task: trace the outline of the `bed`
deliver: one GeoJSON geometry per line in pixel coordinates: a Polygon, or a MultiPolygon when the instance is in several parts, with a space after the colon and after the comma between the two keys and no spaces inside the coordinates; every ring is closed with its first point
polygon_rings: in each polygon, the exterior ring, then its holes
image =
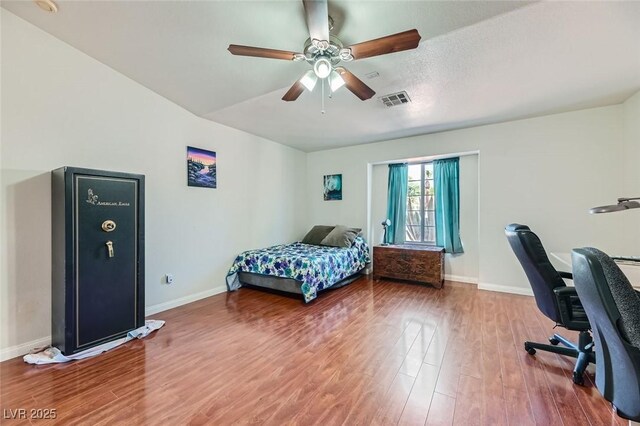
{"type": "Polygon", "coordinates": [[[297,242],[292,244],[272,246],[268,248],[246,251],[237,256],[227,276],[227,286],[229,291],[237,290],[243,285],[253,286],[300,295],[306,303],[315,299],[320,291],[345,285],[356,279],[358,274],[363,270],[370,261],[369,248],[364,238],[358,236],[348,248],[331,247],[297,242]]]}

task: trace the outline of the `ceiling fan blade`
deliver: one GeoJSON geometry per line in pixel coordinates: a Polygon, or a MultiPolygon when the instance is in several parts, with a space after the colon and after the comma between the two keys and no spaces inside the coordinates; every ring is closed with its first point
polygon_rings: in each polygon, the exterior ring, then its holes
{"type": "Polygon", "coordinates": [[[328,10],[327,0],[303,0],[303,4],[305,10],[307,27],[308,27],[311,39],[324,40],[329,40],[329,33],[328,10]]]}
{"type": "Polygon", "coordinates": [[[264,48],[231,44],[227,49],[234,55],[247,56],[267,58],[276,59],[289,60],[293,60],[296,53],[294,52],[279,50],[264,48]]]}
{"type": "Polygon", "coordinates": [[[282,98],[282,100],[289,102],[290,101],[295,101],[301,95],[305,88],[303,84],[298,80],[297,80],[285,94],[282,98]]]}
{"type": "Polygon", "coordinates": [[[417,48],[421,37],[416,29],[412,29],[407,31],[368,41],[360,43],[350,46],[352,56],[356,59],[360,59],[387,54],[412,49],[417,48]]]}
{"type": "Polygon", "coordinates": [[[335,69],[338,72],[345,82],[345,86],[354,94],[359,98],[364,101],[369,99],[375,95],[375,91],[368,86],[357,77],[349,71],[342,67],[339,67],[335,69]]]}

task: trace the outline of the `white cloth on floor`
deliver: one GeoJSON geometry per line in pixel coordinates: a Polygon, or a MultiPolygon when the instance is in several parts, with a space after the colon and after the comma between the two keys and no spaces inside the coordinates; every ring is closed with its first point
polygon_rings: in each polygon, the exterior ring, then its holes
{"type": "Polygon", "coordinates": [[[60,350],[54,347],[50,347],[34,350],[33,353],[28,354],[23,357],[24,362],[31,364],[42,364],[61,363],[93,357],[119,346],[134,339],[142,339],[152,332],[161,328],[165,323],[165,321],[159,320],[146,320],[145,325],[129,332],[125,337],[99,345],[75,354],[67,356],[63,355],[60,350]]]}

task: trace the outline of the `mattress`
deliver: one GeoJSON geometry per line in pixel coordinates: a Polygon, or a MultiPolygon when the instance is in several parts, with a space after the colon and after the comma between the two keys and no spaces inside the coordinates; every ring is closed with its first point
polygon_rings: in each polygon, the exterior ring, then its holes
{"type": "Polygon", "coordinates": [[[280,245],[262,249],[246,251],[237,256],[227,276],[227,286],[229,291],[234,291],[242,286],[243,281],[248,284],[269,288],[275,290],[301,294],[305,302],[309,302],[317,297],[318,292],[339,284],[344,280],[360,272],[370,261],[368,245],[362,237],[357,237],[351,248],[339,248],[304,244],[299,242],[286,245],[280,245]]]}

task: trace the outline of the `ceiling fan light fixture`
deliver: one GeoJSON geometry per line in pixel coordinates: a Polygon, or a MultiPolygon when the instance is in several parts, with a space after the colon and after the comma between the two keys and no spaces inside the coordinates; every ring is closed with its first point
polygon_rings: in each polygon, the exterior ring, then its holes
{"type": "Polygon", "coordinates": [[[341,88],[341,87],[345,85],[345,81],[344,80],[337,71],[334,70],[330,73],[329,78],[329,83],[331,91],[332,92],[334,92],[341,88]]]}
{"type": "Polygon", "coordinates": [[[35,0],[35,3],[43,10],[50,13],[56,13],[58,10],[57,5],[51,0],[35,0]]]}
{"type": "Polygon", "coordinates": [[[352,52],[350,48],[341,48],[339,52],[339,56],[341,61],[346,61],[344,62],[352,61],[354,58],[352,54],[352,52]]]}
{"type": "Polygon", "coordinates": [[[312,91],[314,88],[317,82],[318,78],[315,74],[313,70],[308,70],[299,81],[307,90],[312,91]]]}
{"type": "Polygon", "coordinates": [[[328,49],[330,46],[330,45],[329,41],[325,40],[312,39],[311,44],[319,50],[323,51],[328,49]]]}
{"type": "Polygon", "coordinates": [[[321,57],[316,60],[313,69],[316,76],[321,79],[327,78],[331,74],[332,68],[330,61],[326,57],[321,57]]]}

